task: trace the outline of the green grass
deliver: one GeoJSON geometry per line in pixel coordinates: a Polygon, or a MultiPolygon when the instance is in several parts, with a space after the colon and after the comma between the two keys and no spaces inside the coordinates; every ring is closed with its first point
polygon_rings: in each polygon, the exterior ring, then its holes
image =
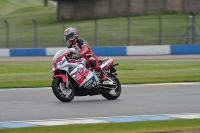
{"type": "Polygon", "coordinates": [[[198,70],[200,67],[200,62],[198,61],[191,62],[183,61],[158,61],[154,60],[148,61],[133,61],[135,60],[129,61],[125,60],[119,64],[123,64],[118,67],[119,72],[118,73],[120,81],[124,84],[135,83],[151,83],[170,82],[179,82],[200,81],[200,71],[198,70]]]}
{"type": "Polygon", "coordinates": [[[157,121],[137,122],[117,123],[97,124],[87,124],[67,125],[60,126],[42,127],[38,127],[11,129],[0,129],[0,133],[81,133],[108,133],[123,133],[148,132],[167,132],[174,131],[193,130],[200,130],[200,119],[195,119],[187,120],[181,119],[183,120],[175,120],[157,121]]]}
{"type": "MultiPolygon", "coordinates": [[[[72,21],[65,21],[65,28],[62,22],[57,22],[57,14],[56,9],[53,4],[48,3],[48,6],[44,6],[43,0],[12,0],[0,0],[0,47],[6,47],[6,28],[5,24],[2,20],[7,20],[9,23],[9,33],[10,39],[9,41],[10,47],[35,47],[34,34],[34,25],[31,19],[35,19],[37,23],[38,47],[50,47],[67,46],[63,42],[63,31],[66,27],[75,27],[78,29],[80,36],[85,39],[89,42],[91,46],[99,45],[100,46],[105,46],[128,45],[127,42],[127,19],[126,17],[98,19],[97,24],[98,26],[97,31],[97,45],[95,42],[95,35],[94,20],[72,21]]],[[[158,16],[153,14],[152,15],[140,16],[130,16],[130,45],[157,45],[159,41],[158,40],[158,16]]],[[[177,44],[181,38],[190,22],[189,19],[187,23],[188,14],[162,14],[162,24],[163,40],[163,44],[177,44]]],[[[200,19],[199,15],[196,15],[196,26],[200,28],[200,19]]],[[[200,39],[196,37],[196,43],[200,43],[200,39]]],[[[185,39],[184,41],[180,43],[185,43],[185,39]]]]}
{"type": "Polygon", "coordinates": [[[51,85],[51,75],[49,67],[50,69],[51,62],[1,62],[0,65],[0,86],[1,86],[0,88],[7,88],[24,87],[38,87],[47,86],[51,85]]]}
{"type": "Polygon", "coordinates": [[[44,5],[44,4],[43,0],[33,0],[35,1],[31,0],[1,0],[0,3],[0,16],[9,15],[7,14],[12,14],[12,13],[17,11],[19,9],[29,7],[35,7],[44,5]]]}
{"type": "MultiPolygon", "coordinates": [[[[129,60],[123,59],[125,60],[116,60],[120,65],[116,67],[118,75],[117,76],[122,84],[131,84],[152,83],[156,83],[177,82],[196,82],[200,81],[200,60],[196,59],[182,59],[166,60],[168,59],[162,60],[129,60]]],[[[46,87],[51,86],[52,76],[50,72],[50,68],[51,62],[27,61],[21,62],[15,61],[17,62],[0,62],[0,88],[36,87],[46,87]]]]}

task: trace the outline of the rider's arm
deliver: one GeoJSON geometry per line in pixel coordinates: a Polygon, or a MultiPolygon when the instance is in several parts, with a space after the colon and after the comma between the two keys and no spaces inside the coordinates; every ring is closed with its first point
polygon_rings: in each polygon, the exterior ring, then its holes
{"type": "Polygon", "coordinates": [[[79,53],[81,57],[85,56],[89,49],[87,44],[83,44],[85,45],[82,45],[81,50],[80,49],[79,53]]]}
{"type": "Polygon", "coordinates": [[[89,45],[86,43],[88,42],[83,39],[78,39],[77,41],[81,48],[81,50],[79,52],[79,56],[84,57],[89,50],[89,45]]]}

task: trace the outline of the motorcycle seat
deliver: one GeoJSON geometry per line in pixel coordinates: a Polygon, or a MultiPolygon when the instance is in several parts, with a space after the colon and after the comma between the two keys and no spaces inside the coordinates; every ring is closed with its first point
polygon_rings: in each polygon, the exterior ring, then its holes
{"type": "Polygon", "coordinates": [[[103,63],[101,62],[103,62],[109,59],[107,56],[106,58],[99,60],[98,63],[99,65],[103,63]]]}

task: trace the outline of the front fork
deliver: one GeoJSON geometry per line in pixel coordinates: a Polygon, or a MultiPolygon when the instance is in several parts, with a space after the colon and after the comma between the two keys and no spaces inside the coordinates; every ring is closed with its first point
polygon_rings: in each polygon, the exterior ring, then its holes
{"type": "Polygon", "coordinates": [[[70,89],[69,88],[69,80],[67,75],[65,74],[56,74],[58,75],[54,75],[51,77],[56,78],[57,77],[62,79],[62,83],[60,84],[59,85],[59,86],[61,90],[64,94],[67,94],[70,89]]]}

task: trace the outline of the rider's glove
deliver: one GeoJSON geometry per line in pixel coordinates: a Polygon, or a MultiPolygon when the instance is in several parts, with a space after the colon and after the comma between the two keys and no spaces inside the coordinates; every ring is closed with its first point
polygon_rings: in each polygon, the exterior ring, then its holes
{"type": "Polygon", "coordinates": [[[73,48],[69,48],[69,51],[73,52],[74,53],[75,53],[75,49],[73,48]]]}
{"type": "Polygon", "coordinates": [[[69,48],[69,50],[73,53],[77,55],[80,55],[80,53],[73,48],[69,48]]]}
{"type": "Polygon", "coordinates": [[[80,56],[76,55],[73,55],[72,58],[73,59],[77,60],[80,59],[80,56]]]}

